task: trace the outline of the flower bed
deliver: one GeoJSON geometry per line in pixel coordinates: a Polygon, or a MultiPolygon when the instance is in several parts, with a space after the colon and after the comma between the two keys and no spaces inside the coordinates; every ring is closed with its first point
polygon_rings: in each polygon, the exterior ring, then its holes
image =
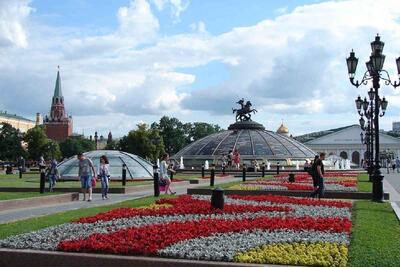
{"type": "Polygon", "coordinates": [[[225,210],[211,209],[209,196],[185,195],[170,199],[159,199],[156,204],[146,208],[119,208],[64,224],[43,229],[33,232],[10,237],[0,241],[0,247],[27,249],[58,250],[69,252],[86,252],[135,255],[157,256],[175,258],[252,263],[266,263],[311,265],[316,266],[345,266],[347,262],[347,250],[350,240],[352,202],[332,201],[267,195],[263,196],[233,196],[225,197],[225,210]]]}
{"type": "MultiPolygon", "coordinates": [[[[290,174],[286,173],[284,174],[277,175],[270,179],[258,179],[260,180],[246,182],[230,187],[230,189],[249,190],[291,190],[310,191],[314,190],[312,177],[308,173],[295,174],[295,182],[289,182],[288,175],[290,174]]],[[[357,181],[358,173],[333,172],[329,172],[324,176],[325,190],[328,191],[339,191],[354,192],[358,191],[357,186],[357,181]]]]}

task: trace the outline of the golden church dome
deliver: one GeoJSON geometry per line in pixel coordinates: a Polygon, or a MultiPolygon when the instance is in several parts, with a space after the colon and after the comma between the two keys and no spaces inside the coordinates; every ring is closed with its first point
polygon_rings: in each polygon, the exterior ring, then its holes
{"type": "Polygon", "coordinates": [[[279,128],[278,127],[277,133],[282,134],[289,134],[289,129],[282,123],[279,128]]]}

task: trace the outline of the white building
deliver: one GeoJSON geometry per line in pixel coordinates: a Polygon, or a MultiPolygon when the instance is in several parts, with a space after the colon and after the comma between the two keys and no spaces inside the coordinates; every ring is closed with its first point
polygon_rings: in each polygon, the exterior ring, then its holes
{"type": "MultiPolygon", "coordinates": [[[[360,164],[361,160],[365,158],[366,148],[361,142],[360,134],[362,131],[360,125],[352,125],[350,126],[304,135],[295,138],[301,141],[308,140],[304,142],[307,147],[318,153],[325,152],[327,156],[332,155],[336,155],[345,159],[349,159],[356,164],[360,164]]],[[[400,156],[400,139],[388,135],[384,133],[380,133],[379,137],[380,139],[380,151],[385,152],[390,151],[396,156],[400,156]]]]}

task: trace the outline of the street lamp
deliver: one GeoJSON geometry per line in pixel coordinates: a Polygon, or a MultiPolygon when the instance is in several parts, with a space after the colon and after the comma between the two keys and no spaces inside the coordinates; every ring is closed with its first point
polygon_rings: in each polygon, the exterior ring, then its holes
{"type": "MultiPolygon", "coordinates": [[[[358,87],[362,84],[367,85],[368,81],[372,80],[372,88],[369,90],[368,95],[370,102],[361,100],[361,96],[356,99],[356,107],[359,114],[364,115],[368,118],[370,117],[371,124],[370,137],[371,144],[375,140],[375,154],[373,170],[373,200],[379,202],[383,201],[383,176],[380,170],[379,135],[379,117],[384,116],[387,108],[388,102],[385,98],[381,99],[379,95],[380,79],[384,80],[386,85],[391,85],[395,88],[400,86],[400,80],[392,82],[388,73],[383,67],[385,60],[385,55],[383,54],[384,42],[381,41],[379,35],[377,35],[371,45],[372,52],[368,62],[366,62],[367,71],[365,72],[361,81],[355,81],[355,75],[358,61],[353,50],[350,52],[350,56],[346,60],[348,69],[349,79],[352,85],[358,87]],[[361,111],[361,101],[364,111],[361,111]]],[[[398,74],[400,77],[400,57],[396,59],[398,74]]]]}

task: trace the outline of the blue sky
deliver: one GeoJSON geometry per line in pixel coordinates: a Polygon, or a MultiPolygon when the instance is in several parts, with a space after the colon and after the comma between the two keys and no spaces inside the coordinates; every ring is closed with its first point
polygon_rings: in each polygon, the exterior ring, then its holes
{"type": "MultiPolygon", "coordinates": [[[[283,119],[294,135],[353,124],[358,121],[353,101],[359,94],[365,95],[368,88],[353,88],[348,81],[344,59],[354,47],[361,63],[369,56],[369,43],[378,31],[386,43],[385,50],[387,57],[385,65],[389,72],[395,74],[394,60],[400,53],[400,1],[384,0],[377,3],[373,0],[318,1],[292,0],[281,1],[263,0],[240,1],[236,0],[71,0],[65,1],[43,0],[2,0],[0,18],[0,86],[3,96],[0,100],[0,109],[32,118],[36,112],[48,113],[56,75],[56,66],[61,64],[61,77],[67,110],[74,118],[74,129],[77,133],[98,131],[106,135],[111,129],[115,136],[123,136],[139,122],[152,123],[163,115],[174,116],[185,122],[204,121],[219,124],[226,129],[233,120],[231,109],[239,98],[249,99],[260,112],[253,117],[271,130],[276,130],[283,119]],[[19,106],[14,99],[19,99],[19,106]]],[[[381,120],[384,129],[390,129],[392,120],[400,120],[400,96],[397,90],[383,86],[383,93],[390,100],[387,115],[381,120]]],[[[358,77],[364,67],[360,62],[358,77]]]]}

